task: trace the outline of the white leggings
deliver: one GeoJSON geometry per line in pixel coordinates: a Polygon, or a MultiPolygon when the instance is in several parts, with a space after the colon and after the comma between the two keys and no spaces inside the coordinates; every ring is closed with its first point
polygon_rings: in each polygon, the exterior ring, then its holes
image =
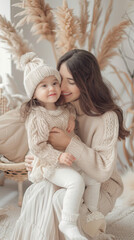
{"type": "Polygon", "coordinates": [[[49,181],[56,185],[67,189],[64,199],[63,204],[63,211],[69,214],[78,214],[81,201],[83,196],[84,200],[84,201],[90,211],[96,211],[98,206],[98,202],[100,190],[100,183],[99,183],[92,179],[84,173],[82,173],[82,175],[72,168],[68,167],[61,167],[55,169],[54,173],[47,178],[49,181]],[[85,191],[85,185],[87,186],[85,191]]]}
{"type": "Polygon", "coordinates": [[[69,167],[59,167],[61,168],[56,168],[53,174],[48,177],[47,179],[54,184],[60,187],[66,188],[67,190],[64,198],[63,205],[63,210],[64,212],[72,215],[73,214],[77,214],[79,213],[79,209],[83,195],[85,188],[85,184],[83,178],[78,172],[73,169],[69,167]]]}

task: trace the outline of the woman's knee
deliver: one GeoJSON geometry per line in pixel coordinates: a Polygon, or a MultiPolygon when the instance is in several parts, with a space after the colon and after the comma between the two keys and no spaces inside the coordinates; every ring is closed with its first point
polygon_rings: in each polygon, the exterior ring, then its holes
{"type": "Polygon", "coordinates": [[[114,206],[115,202],[113,202],[111,196],[105,191],[101,190],[100,195],[98,207],[99,211],[100,211],[105,215],[106,215],[110,212],[111,212],[114,206]]]}

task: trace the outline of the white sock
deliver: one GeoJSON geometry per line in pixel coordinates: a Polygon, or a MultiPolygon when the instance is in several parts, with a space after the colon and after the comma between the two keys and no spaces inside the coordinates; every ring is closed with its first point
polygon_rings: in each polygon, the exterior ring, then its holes
{"type": "Polygon", "coordinates": [[[83,237],[80,233],[78,228],[77,225],[73,224],[71,223],[73,222],[70,222],[62,220],[59,225],[59,228],[62,233],[71,240],[87,240],[87,238],[83,237]]]}

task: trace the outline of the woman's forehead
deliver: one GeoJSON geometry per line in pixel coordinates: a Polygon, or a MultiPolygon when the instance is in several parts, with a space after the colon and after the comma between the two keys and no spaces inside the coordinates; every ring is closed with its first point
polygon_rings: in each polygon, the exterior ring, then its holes
{"type": "Polygon", "coordinates": [[[66,63],[62,63],[59,70],[61,76],[63,77],[63,76],[67,78],[72,78],[72,76],[68,69],[66,65],[66,63]]]}

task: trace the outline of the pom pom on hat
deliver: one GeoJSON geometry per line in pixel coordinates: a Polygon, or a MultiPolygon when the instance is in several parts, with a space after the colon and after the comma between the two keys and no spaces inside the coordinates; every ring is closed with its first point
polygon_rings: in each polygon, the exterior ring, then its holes
{"type": "Polygon", "coordinates": [[[27,64],[33,60],[36,56],[37,55],[33,52],[29,52],[21,56],[20,61],[20,66],[22,70],[24,70],[26,66],[26,64],[27,64]]]}
{"type": "Polygon", "coordinates": [[[21,56],[20,61],[20,65],[22,69],[23,71],[24,69],[24,85],[28,98],[31,99],[36,88],[39,83],[46,77],[48,77],[54,75],[59,82],[60,84],[61,82],[61,78],[59,72],[55,69],[46,65],[42,59],[37,57],[36,54],[32,52],[29,52],[21,56]]]}

